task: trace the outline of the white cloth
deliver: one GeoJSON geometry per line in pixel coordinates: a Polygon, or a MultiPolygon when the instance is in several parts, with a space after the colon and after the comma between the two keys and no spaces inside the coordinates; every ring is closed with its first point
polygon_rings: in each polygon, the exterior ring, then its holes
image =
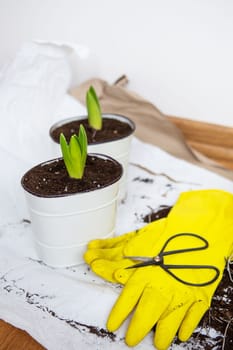
{"type": "MultiPolygon", "coordinates": [[[[109,312],[120,291],[120,287],[103,281],[92,273],[85,264],[75,267],[60,269],[54,269],[46,266],[37,258],[32,241],[30,223],[10,221],[6,224],[1,226],[0,237],[0,317],[18,327],[24,329],[49,350],[82,349],[89,350],[102,349],[128,349],[122,340],[127,322],[115,335],[108,334],[105,327],[105,323],[109,312]]],[[[219,188],[233,192],[233,183],[226,179],[173,157],[157,148],[134,139],[133,143],[128,176],[128,193],[126,201],[119,206],[118,211],[116,233],[121,234],[144,225],[143,217],[152,211],[156,211],[163,205],[173,205],[180,192],[193,189],[206,188],[219,188]]],[[[146,350],[153,349],[151,333],[135,349],[146,350]]],[[[186,349],[192,348],[189,342],[189,347],[186,343],[186,349]]],[[[172,348],[177,349],[182,348],[177,345],[172,348]]]]}
{"type": "MultiPolygon", "coordinates": [[[[83,112],[83,108],[75,101],[65,95],[69,79],[68,67],[65,62],[64,53],[56,48],[47,50],[54,56],[51,62],[51,55],[44,55],[44,46],[35,48],[34,43],[31,50],[25,51],[5,74],[11,77],[8,88],[6,79],[0,80],[0,107],[1,123],[3,123],[4,136],[0,141],[0,157],[5,167],[1,171],[1,179],[0,197],[1,205],[0,228],[0,318],[20,328],[24,329],[46,348],[50,350],[82,349],[89,350],[109,350],[128,349],[124,342],[124,333],[127,322],[114,334],[107,333],[105,323],[111,308],[121,290],[120,286],[106,282],[94,275],[85,264],[70,268],[54,269],[45,265],[38,259],[33,244],[30,224],[21,219],[29,219],[24,203],[23,193],[20,189],[20,177],[26,168],[40,158],[47,159],[47,149],[52,143],[48,135],[49,124],[61,117],[69,117],[83,112]],[[55,76],[46,88],[46,78],[51,78],[48,72],[52,72],[55,76]],[[55,96],[54,88],[59,82],[60,86],[55,96]],[[36,89],[37,81],[41,81],[41,89],[36,89]],[[24,74],[19,71],[25,62],[24,74]],[[42,70],[43,62],[47,68],[42,70]],[[37,57],[41,66],[36,64],[37,57]],[[42,150],[42,143],[47,146],[42,150]]],[[[144,225],[143,217],[152,211],[156,211],[163,205],[173,205],[182,191],[205,188],[218,188],[233,192],[233,182],[176,158],[156,147],[142,142],[134,138],[133,141],[128,174],[127,199],[118,207],[116,234],[121,234],[144,225]]],[[[152,350],[152,332],[134,349],[143,350],[152,350]]],[[[171,349],[192,349],[192,339],[187,343],[171,346],[171,349]]]]}
{"type": "Polygon", "coordinates": [[[25,212],[25,208],[22,204],[22,193],[20,185],[20,179],[24,172],[34,165],[47,159],[55,158],[57,154],[49,136],[49,129],[52,124],[58,120],[66,118],[66,112],[71,116],[85,113],[86,109],[79,103],[65,92],[69,89],[72,74],[69,59],[71,53],[81,51],[80,55],[85,57],[85,48],[55,43],[47,43],[29,42],[22,47],[13,60],[2,68],[0,75],[0,120],[1,126],[0,149],[1,170],[0,175],[0,186],[1,200],[4,205],[1,209],[0,216],[0,222],[7,222],[7,218],[17,214],[19,219],[25,212]]]}

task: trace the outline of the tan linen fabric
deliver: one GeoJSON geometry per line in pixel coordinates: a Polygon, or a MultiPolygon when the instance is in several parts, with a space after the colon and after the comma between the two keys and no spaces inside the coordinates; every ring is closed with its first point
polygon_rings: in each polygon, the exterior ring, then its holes
{"type": "Polygon", "coordinates": [[[167,117],[151,103],[133,92],[126,89],[125,86],[127,83],[127,77],[123,76],[112,85],[101,79],[93,79],[86,81],[80,85],[71,89],[69,94],[78,99],[81,103],[85,104],[86,93],[91,84],[94,87],[100,100],[102,111],[104,113],[111,113],[120,114],[130,118],[135,122],[136,126],[135,136],[144,141],[155,145],[175,156],[219,174],[229,179],[233,180],[233,171],[224,168],[220,165],[209,159],[196,151],[192,150],[186,142],[181,130],[176,127],[173,123],[169,121],[167,117]]]}

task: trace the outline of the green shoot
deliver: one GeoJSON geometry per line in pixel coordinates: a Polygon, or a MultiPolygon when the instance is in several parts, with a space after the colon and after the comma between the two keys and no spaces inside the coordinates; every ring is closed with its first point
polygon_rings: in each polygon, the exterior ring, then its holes
{"type": "Polygon", "coordinates": [[[68,173],[71,178],[80,179],[83,177],[86,162],[87,154],[87,137],[85,129],[82,124],[80,126],[78,137],[77,135],[72,135],[70,139],[70,143],[68,144],[65,137],[63,133],[60,134],[60,145],[65,165],[68,173]]]}
{"type": "Polygon", "coordinates": [[[96,130],[101,130],[102,126],[102,116],[100,104],[94,88],[91,86],[87,92],[86,97],[86,104],[88,116],[88,122],[91,127],[96,130]]]}

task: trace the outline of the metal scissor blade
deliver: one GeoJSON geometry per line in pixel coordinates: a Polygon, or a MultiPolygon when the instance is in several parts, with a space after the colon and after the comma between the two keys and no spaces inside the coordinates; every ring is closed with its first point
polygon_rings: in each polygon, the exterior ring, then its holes
{"type": "Polygon", "coordinates": [[[154,259],[154,257],[137,256],[124,256],[124,258],[127,258],[131,260],[142,261],[139,263],[135,264],[128,267],[125,268],[128,269],[142,267],[153,265],[157,265],[157,264],[154,259]]]}
{"type": "Polygon", "coordinates": [[[126,267],[126,269],[133,269],[137,267],[142,267],[150,265],[154,264],[153,263],[153,258],[151,258],[147,256],[140,256],[134,255],[136,256],[124,256],[124,259],[137,260],[142,262],[137,264],[136,264],[126,267]]]}
{"type": "Polygon", "coordinates": [[[142,267],[155,265],[153,260],[149,259],[151,260],[146,259],[148,260],[140,263],[135,264],[125,268],[126,269],[138,268],[142,267]]]}
{"type": "Polygon", "coordinates": [[[154,260],[153,259],[153,257],[139,256],[124,256],[123,258],[129,259],[132,260],[140,261],[145,262],[154,260]]]}

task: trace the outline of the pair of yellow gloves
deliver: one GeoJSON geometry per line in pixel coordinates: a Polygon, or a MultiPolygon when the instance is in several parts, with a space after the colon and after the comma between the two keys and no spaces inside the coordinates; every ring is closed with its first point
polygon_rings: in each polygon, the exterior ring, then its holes
{"type": "Polygon", "coordinates": [[[168,348],[177,333],[180,341],[187,341],[210,306],[212,297],[221,279],[227,259],[231,256],[233,249],[233,195],[227,192],[219,190],[199,190],[182,193],[167,217],[151,223],[139,230],[111,239],[91,241],[84,256],[86,262],[96,274],[111,282],[125,285],[107,320],[107,327],[109,331],[116,331],[132,312],[132,316],[127,330],[125,340],[127,345],[134,346],[140,342],[156,324],[154,344],[157,349],[164,350],[168,348]],[[163,265],[152,265],[143,267],[127,268],[138,263],[136,256],[154,257],[158,255],[163,250],[163,265]],[[176,264],[176,268],[163,269],[163,266],[168,266],[176,264]],[[194,267],[179,268],[184,265],[190,265],[194,267]],[[188,252],[178,252],[184,249],[188,252]]]}

